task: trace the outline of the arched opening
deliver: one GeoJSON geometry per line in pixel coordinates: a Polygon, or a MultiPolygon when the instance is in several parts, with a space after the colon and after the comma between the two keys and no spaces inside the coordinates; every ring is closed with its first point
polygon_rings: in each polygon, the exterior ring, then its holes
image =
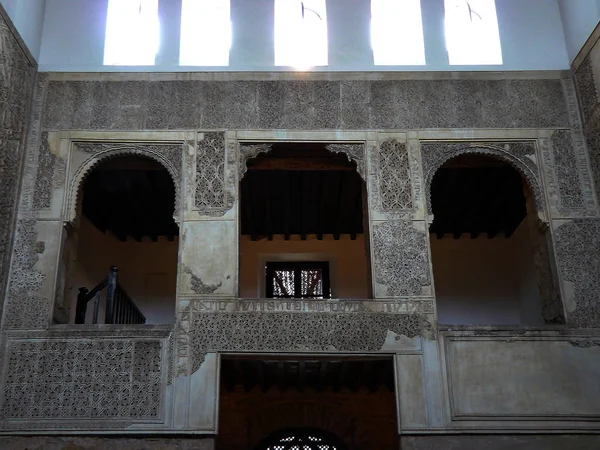
{"type": "Polygon", "coordinates": [[[276,432],[271,435],[266,437],[259,445],[255,447],[255,450],[347,450],[347,446],[336,436],[332,433],[316,428],[291,428],[276,432]]]}
{"type": "Polygon", "coordinates": [[[164,166],[151,158],[139,155],[122,155],[103,160],[94,167],[80,186],[77,216],[73,225],[69,227],[64,248],[65,298],[72,301],[70,322],[75,323],[117,323],[126,324],[145,323],[174,323],[176,290],[178,243],[178,226],[174,219],[176,193],[173,180],[164,166]]]}
{"type": "Polygon", "coordinates": [[[240,298],[298,298],[311,299],[334,298],[371,298],[371,291],[368,244],[368,230],[365,209],[366,187],[354,163],[343,153],[332,153],[321,143],[277,143],[266,153],[262,153],[247,162],[247,171],[241,181],[241,196],[240,209],[241,221],[240,254],[240,298]]]}
{"type": "Polygon", "coordinates": [[[563,315],[550,256],[550,239],[544,227],[538,220],[531,190],[516,169],[499,158],[474,154],[459,156],[448,161],[435,173],[430,186],[433,221],[430,225],[431,249],[439,324],[488,325],[540,325],[546,323],[562,323],[563,315]]]}

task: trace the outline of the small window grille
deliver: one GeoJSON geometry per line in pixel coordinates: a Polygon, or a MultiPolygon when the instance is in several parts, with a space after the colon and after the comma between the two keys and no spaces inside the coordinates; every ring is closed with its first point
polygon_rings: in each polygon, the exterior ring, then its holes
{"type": "Polygon", "coordinates": [[[332,434],[321,430],[308,428],[299,428],[280,431],[264,439],[254,450],[348,450],[342,441],[332,434]]]}
{"type": "Polygon", "coordinates": [[[318,299],[331,298],[331,294],[329,274],[329,262],[268,262],[266,266],[266,296],[269,298],[291,298],[318,299]]]}

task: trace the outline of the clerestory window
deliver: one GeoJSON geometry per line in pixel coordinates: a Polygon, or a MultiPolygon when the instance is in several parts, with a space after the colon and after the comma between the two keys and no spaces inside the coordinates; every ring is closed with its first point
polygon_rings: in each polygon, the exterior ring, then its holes
{"type": "Polygon", "coordinates": [[[444,0],[445,12],[445,32],[449,63],[453,65],[493,65],[502,64],[502,56],[496,9],[494,0],[444,0]]]}
{"type": "Polygon", "coordinates": [[[230,16],[230,0],[183,0],[182,4],[180,50],[179,64],[183,66],[228,66],[231,44],[232,28],[230,16]]]}
{"type": "Polygon", "coordinates": [[[306,69],[315,66],[326,66],[328,62],[327,15],[325,0],[275,0],[274,9],[274,32],[275,54],[274,62],[276,66],[290,66],[300,69],[306,69]]]}
{"type": "Polygon", "coordinates": [[[371,0],[371,42],[375,65],[425,65],[425,53],[420,0],[371,0]]]}
{"type": "Polygon", "coordinates": [[[104,65],[125,65],[129,66],[144,65],[154,65],[159,46],[159,29],[158,0],[109,0],[108,4],[104,55],[104,65]]]}
{"type": "Polygon", "coordinates": [[[331,294],[328,262],[267,262],[266,267],[266,296],[269,298],[291,298],[318,299],[331,298],[331,294]]]}

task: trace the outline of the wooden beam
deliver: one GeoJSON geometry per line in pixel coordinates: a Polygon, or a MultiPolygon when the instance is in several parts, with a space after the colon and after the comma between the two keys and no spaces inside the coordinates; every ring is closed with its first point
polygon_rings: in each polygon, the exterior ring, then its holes
{"type": "Polygon", "coordinates": [[[337,161],[327,157],[320,158],[316,157],[271,157],[273,156],[262,159],[256,159],[254,163],[248,168],[248,171],[273,170],[298,171],[354,171],[355,167],[344,163],[343,161],[337,161]]]}

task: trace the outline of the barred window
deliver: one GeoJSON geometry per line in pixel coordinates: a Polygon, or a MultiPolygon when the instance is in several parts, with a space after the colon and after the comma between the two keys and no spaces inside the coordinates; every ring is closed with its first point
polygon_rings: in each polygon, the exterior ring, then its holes
{"type": "Polygon", "coordinates": [[[266,267],[266,296],[269,298],[293,298],[318,299],[331,298],[331,294],[329,274],[329,262],[267,262],[266,267]]]}

